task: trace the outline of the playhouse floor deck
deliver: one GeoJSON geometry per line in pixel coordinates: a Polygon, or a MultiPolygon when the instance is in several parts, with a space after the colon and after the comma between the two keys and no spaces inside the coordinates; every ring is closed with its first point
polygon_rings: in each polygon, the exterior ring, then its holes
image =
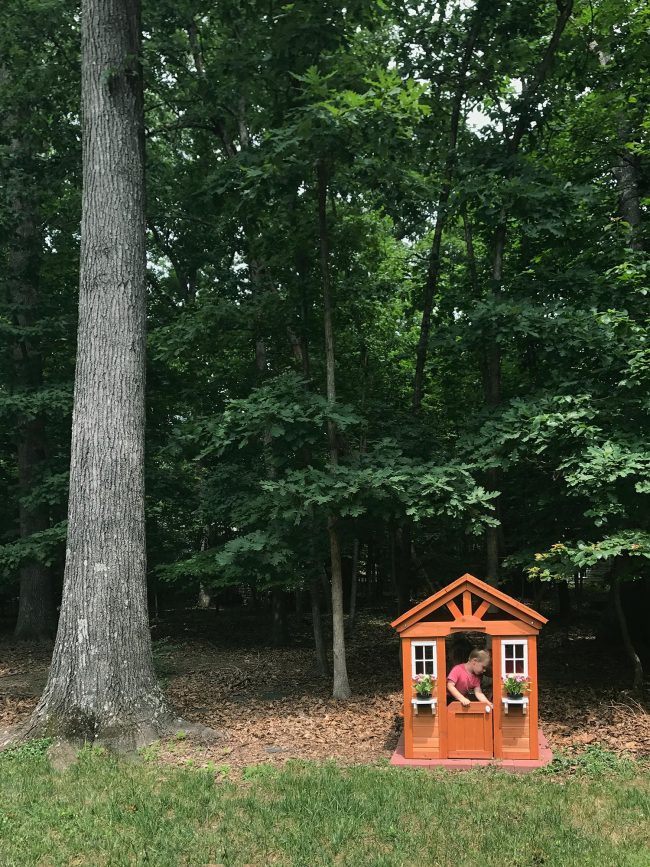
{"type": "Polygon", "coordinates": [[[391,759],[391,764],[404,767],[433,768],[440,767],[452,770],[467,770],[481,766],[494,767],[517,773],[524,773],[545,766],[552,761],[553,756],[546,739],[540,728],[538,732],[539,760],[487,759],[407,759],[404,755],[404,737],[403,732],[391,759]]]}

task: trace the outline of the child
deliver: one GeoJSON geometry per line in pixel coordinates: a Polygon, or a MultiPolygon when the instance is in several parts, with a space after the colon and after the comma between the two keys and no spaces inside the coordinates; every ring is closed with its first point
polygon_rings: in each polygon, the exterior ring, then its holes
{"type": "Polygon", "coordinates": [[[473,648],[466,663],[454,666],[447,677],[447,691],[452,700],[459,700],[464,707],[470,704],[469,694],[473,694],[477,700],[492,706],[491,702],[487,698],[482,691],[480,677],[485,672],[490,660],[490,652],[473,648]]]}

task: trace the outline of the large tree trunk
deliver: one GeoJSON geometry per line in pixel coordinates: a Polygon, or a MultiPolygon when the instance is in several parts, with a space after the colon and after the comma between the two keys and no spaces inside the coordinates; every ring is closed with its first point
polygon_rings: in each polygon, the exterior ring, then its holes
{"type": "Polygon", "coordinates": [[[61,613],[49,680],[25,734],[52,734],[76,741],[99,741],[120,749],[132,749],[172,730],[176,723],[154,675],[147,610],[144,499],[145,280],[145,237],[142,75],[140,67],[140,0],[84,0],[82,11],[82,103],[83,183],[78,340],[74,398],[67,548],[61,613]]]}
{"type": "MultiPolygon", "coordinates": [[[[330,514],[328,518],[328,532],[330,544],[333,645],[333,698],[348,698],[351,694],[348,680],[345,649],[343,591],[341,556],[336,515],[330,514]]],[[[326,362],[327,399],[330,404],[336,403],[335,366],[332,315],[332,305],[329,269],[329,253],[326,206],[327,202],[327,181],[326,170],[323,162],[319,160],[317,168],[318,198],[318,214],[323,297],[326,362]]],[[[330,452],[330,466],[335,467],[338,463],[337,431],[333,422],[328,421],[328,433],[330,452]]]]}

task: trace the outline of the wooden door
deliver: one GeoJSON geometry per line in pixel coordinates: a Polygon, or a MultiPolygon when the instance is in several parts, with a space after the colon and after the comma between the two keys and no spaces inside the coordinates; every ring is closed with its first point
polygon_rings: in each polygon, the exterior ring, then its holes
{"type": "Polygon", "coordinates": [[[448,733],[448,758],[490,758],[494,757],[493,742],[493,714],[486,711],[486,704],[479,702],[471,702],[469,706],[464,707],[459,701],[453,701],[447,707],[448,733]]]}

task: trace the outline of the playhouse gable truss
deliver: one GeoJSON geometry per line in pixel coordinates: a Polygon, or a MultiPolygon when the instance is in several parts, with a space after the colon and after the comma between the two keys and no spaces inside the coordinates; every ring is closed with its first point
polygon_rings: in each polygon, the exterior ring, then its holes
{"type": "Polygon", "coordinates": [[[442,590],[415,606],[391,623],[402,638],[442,637],[464,631],[483,632],[488,635],[536,635],[548,620],[532,609],[472,575],[465,574],[442,590]]]}

